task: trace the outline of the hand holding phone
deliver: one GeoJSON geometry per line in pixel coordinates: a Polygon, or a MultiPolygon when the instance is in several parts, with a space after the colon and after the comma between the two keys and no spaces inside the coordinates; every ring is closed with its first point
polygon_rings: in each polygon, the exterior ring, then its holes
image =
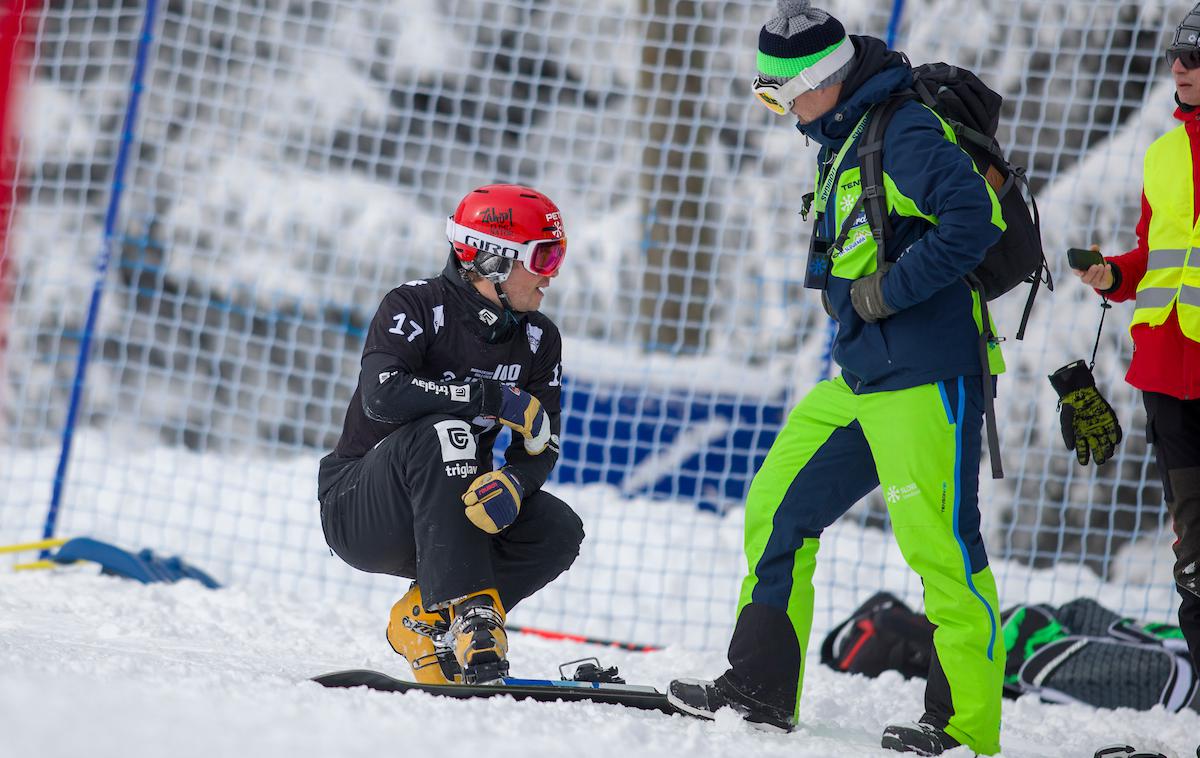
{"type": "Polygon", "coordinates": [[[1092,265],[1103,265],[1105,262],[1104,258],[1098,250],[1074,248],[1069,248],[1067,252],[1068,262],[1069,266],[1078,271],[1088,271],[1092,265]]]}
{"type": "Polygon", "coordinates": [[[1098,249],[1087,249],[1071,248],[1067,250],[1068,263],[1074,273],[1087,285],[1102,291],[1111,288],[1114,283],[1114,278],[1110,267],[1098,249]],[[1101,267],[1093,270],[1095,266],[1101,267]]]}

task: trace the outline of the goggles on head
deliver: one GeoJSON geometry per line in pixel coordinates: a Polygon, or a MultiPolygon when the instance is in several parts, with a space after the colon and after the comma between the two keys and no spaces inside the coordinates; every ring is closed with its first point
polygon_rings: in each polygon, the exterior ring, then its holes
{"type": "Polygon", "coordinates": [[[541,276],[552,276],[558,271],[565,257],[566,249],[566,237],[535,240],[521,243],[486,234],[456,223],[453,216],[447,218],[446,234],[451,244],[460,244],[482,253],[519,261],[532,273],[541,276]]]}
{"type": "Polygon", "coordinates": [[[788,116],[796,97],[819,88],[820,84],[852,60],[854,56],[853,43],[846,37],[839,46],[823,58],[781,84],[759,75],[753,80],[752,91],[761,103],[777,115],[788,116]]]}
{"type": "Polygon", "coordinates": [[[1168,66],[1173,66],[1176,60],[1180,61],[1184,68],[1190,70],[1194,70],[1200,67],[1200,47],[1190,46],[1181,46],[1177,47],[1173,46],[1166,49],[1166,59],[1168,66]]]}

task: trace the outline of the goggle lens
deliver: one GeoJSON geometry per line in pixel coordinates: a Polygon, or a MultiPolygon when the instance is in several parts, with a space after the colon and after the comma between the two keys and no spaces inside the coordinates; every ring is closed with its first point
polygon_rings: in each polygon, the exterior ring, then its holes
{"type": "Polygon", "coordinates": [[[1185,69],[1194,70],[1200,67],[1200,48],[1194,47],[1186,47],[1184,48],[1171,48],[1166,51],[1166,58],[1169,66],[1173,66],[1177,60],[1182,64],[1185,69]]]}
{"type": "Polygon", "coordinates": [[[528,268],[532,273],[543,276],[550,276],[557,272],[565,258],[566,252],[566,241],[564,239],[539,242],[534,247],[529,257],[528,268]]]}
{"type": "Polygon", "coordinates": [[[778,99],[780,87],[776,83],[764,81],[761,77],[756,77],[752,85],[752,90],[759,101],[770,110],[778,115],[787,115],[790,103],[784,104],[778,99]]]}

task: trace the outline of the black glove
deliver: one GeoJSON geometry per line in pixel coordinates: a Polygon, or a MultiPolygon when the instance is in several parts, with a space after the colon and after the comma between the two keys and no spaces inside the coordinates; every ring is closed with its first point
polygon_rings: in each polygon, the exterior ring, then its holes
{"type": "Polygon", "coordinates": [[[1080,465],[1088,465],[1090,455],[1097,465],[1103,464],[1112,457],[1115,447],[1122,439],[1122,431],[1114,410],[1100,394],[1090,369],[1081,359],[1059,369],[1048,377],[1060,399],[1059,406],[1062,435],[1067,448],[1075,450],[1080,465]]]}
{"type": "Polygon", "coordinates": [[[856,280],[851,285],[851,290],[850,294],[853,308],[865,322],[870,323],[885,319],[898,312],[886,304],[882,293],[882,283],[884,277],[893,264],[885,261],[876,272],[856,280]]]}

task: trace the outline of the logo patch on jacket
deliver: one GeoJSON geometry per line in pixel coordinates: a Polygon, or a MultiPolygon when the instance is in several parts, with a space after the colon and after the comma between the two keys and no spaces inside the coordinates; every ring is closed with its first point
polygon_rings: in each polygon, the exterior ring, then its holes
{"type": "Polygon", "coordinates": [[[538,350],[543,333],[542,329],[530,323],[527,323],[527,336],[531,351],[535,354],[538,350]]]}
{"type": "Polygon", "coordinates": [[[436,423],[434,427],[439,439],[443,463],[449,463],[455,461],[475,460],[477,456],[476,440],[472,434],[470,425],[466,421],[455,419],[450,419],[436,423]]]}
{"type": "Polygon", "coordinates": [[[859,230],[857,231],[852,231],[848,242],[844,245],[842,249],[835,251],[832,257],[836,259],[840,258],[853,252],[860,247],[872,237],[868,230],[859,230]]]}

